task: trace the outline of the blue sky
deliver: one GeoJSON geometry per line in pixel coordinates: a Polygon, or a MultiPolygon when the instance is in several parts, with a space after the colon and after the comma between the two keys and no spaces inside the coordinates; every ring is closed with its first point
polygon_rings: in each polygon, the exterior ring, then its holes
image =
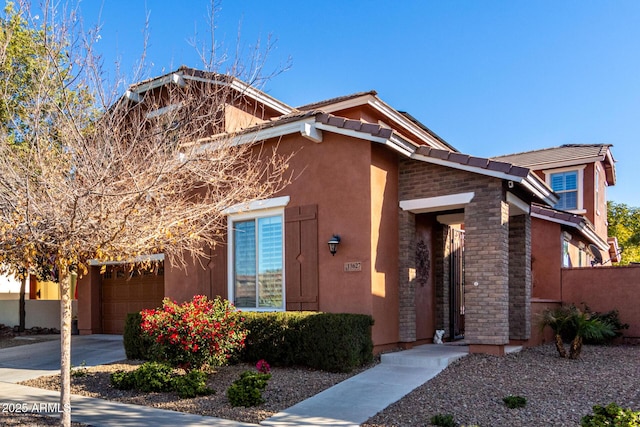
{"type": "MultiPolygon", "coordinates": [[[[640,1],[634,1],[396,1],[259,1],[223,0],[216,16],[215,39],[233,53],[238,33],[247,53],[259,38],[264,43],[269,35],[278,40],[265,69],[277,70],[291,58],[291,69],[270,80],[263,89],[271,95],[293,106],[361,91],[376,90],[382,99],[398,110],[407,111],[462,152],[483,157],[575,143],[612,143],[619,183],[607,191],[609,200],[640,207],[640,192],[635,187],[640,179],[640,1]]],[[[158,75],[184,65],[198,68],[202,65],[189,41],[197,31],[199,40],[209,39],[207,17],[209,1],[121,0],[84,0],[81,6],[85,24],[95,23],[101,10],[102,33],[97,48],[103,53],[106,70],[120,57],[125,71],[140,57],[145,16],[150,15],[150,44],[146,58],[153,67],[150,75],[158,75]]]]}

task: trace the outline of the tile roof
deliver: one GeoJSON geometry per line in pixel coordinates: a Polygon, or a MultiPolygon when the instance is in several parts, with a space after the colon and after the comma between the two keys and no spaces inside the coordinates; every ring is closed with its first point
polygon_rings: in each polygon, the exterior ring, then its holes
{"type": "Polygon", "coordinates": [[[373,89],[372,91],[360,92],[333,98],[312,103],[304,105],[297,107],[297,109],[302,110],[311,110],[320,108],[323,106],[332,104],[368,95],[376,96],[377,92],[373,89]]]}
{"type": "MultiPolygon", "coordinates": [[[[531,204],[531,212],[535,213],[550,219],[553,219],[572,224],[578,225],[584,222],[590,225],[590,223],[584,216],[575,214],[568,212],[559,210],[549,207],[536,204],[531,204]]],[[[590,228],[593,228],[592,224],[590,228]]]]}
{"type": "MultiPolygon", "coordinates": [[[[244,129],[236,134],[248,133],[266,129],[309,118],[314,117],[316,122],[348,130],[370,134],[372,136],[388,139],[394,134],[393,130],[383,125],[337,116],[317,110],[300,111],[281,116],[276,119],[244,129]]],[[[457,164],[520,177],[525,177],[529,175],[530,169],[502,161],[472,156],[458,152],[433,148],[422,145],[416,148],[416,154],[457,164]]]]}
{"type": "Polygon", "coordinates": [[[345,118],[326,113],[323,113],[316,115],[316,122],[326,124],[340,128],[371,134],[373,136],[384,138],[389,138],[394,132],[392,129],[378,124],[366,122],[359,120],[345,118]]]}
{"type": "Polygon", "coordinates": [[[535,169],[539,169],[548,164],[573,161],[577,164],[583,161],[593,161],[594,158],[605,159],[609,150],[610,144],[566,144],[561,146],[513,154],[492,157],[492,159],[511,163],[526,167],[531,167],[535,169]]]}
{"type": "Polygon", "coordinates": [[[531,203],[531,215],[542,219],[567,225],[574,228],[587,239],[593,243],[602,250],[608,250],[609,244],[596,233],[594,226],[586,217],[568,212],[559,210],[546,206],[535,203],[531,203]]]}
{"type": "Polygon", "coordinates": [[[503,161],[498,161],[491,159],[471,156],[457,152],[442,150],[421,146],[416,150],[416,154],[434,158],[472,167],[473,167],[520,177],[525,177],[529,175],[530,169],[519,166],[503,161]]]}

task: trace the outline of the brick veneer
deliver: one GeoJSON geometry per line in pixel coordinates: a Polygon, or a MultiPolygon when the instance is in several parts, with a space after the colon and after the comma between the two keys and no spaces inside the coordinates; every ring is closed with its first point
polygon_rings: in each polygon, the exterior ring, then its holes
{"type": "MultiPolygon", "coordinates": [[[[505,187],[501,179],[449,168],[408,159],[401,159],[399,171],[399,200],[408,200],[471,192],[475,194],[472,200],[465,207],[465,339],[468,343],[478,345],[503,346],[509,342],[510,327],[509,306],[510,302],[509,275],[509,206],[505,200],[505,187]]],[[[415,266],[413,258],[415,241],[415,215],[401,210],[400,219],[400,341],[409,342],[415,339],[415,307],[414,286],[410,278],[411,269],[415,266]]],[[[514,224],[512,232],[517,233],[518,227],[528,235],[529,243],[524,245],[524,251],[530,251],[530,223],[525,219],[523,228],[514,224]]],[[[443,304],[447,298],[446,291],[436,286],[436,304],[443,304]]],[[[437,325],[444,320],[445,306],[436,309],[437,325]]],[[[526,292],[530,292],[530,276],[525,280],[525,295],[516,298],[515,302],[528,298],[526,292]]],[[[526,334],[526,322],[514,329],[514,334],[526,334]]],[[[436,277],[446,278],[447,269],[444,265],[440,271],[436,266],[436,277]]],[[[447,254],[441,254],[436,259],[444,260],[447,254]]],[[[445,229],[441,239],[447,242],[445,229]]],[[[523,316],[528,319],[528,315],[514,315],[514,319],[523,316]]],[[[521,254],[514,254],[514,258],[520,258],[521,254]]],[[[523,287],[514,282],[517,288],[523,287]]]]}
{"type": "Polygon", "coordinates": [[[527,215],[519,215],[510,217],[509,228],[509,241],[510,245],[509,266],[509,304],[510,340],[526,340],[530,338],[531,332],[531,308],[530,304],[531,294],[531,217],[527,215]]]}

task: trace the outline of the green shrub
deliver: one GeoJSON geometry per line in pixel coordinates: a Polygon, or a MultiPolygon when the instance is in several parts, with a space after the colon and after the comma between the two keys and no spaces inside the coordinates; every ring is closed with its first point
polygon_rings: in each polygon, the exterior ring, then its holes
{"type": "Polygon", "coordinates": [[[628,329],[630,325],[622,322],[620,319],[618,310],[612,310],[602,313],[591,311],[589,307],[585,305],[585,312],[590,313],[592,318],[597,319],[602,322],[611,325],[616,335],[603,337],[585,338],[584,343],[599,345],[610,343],[614,339],[623,335],[622,330],[628,329]]]}
{"type": "Polygon", "coordinates": [[[248,331],[245,348],[242,352],[242,360],[251,364],[261,359],[269,360],[274,366],[285,366],[300,365],[335,372],[344,372],[370,362],[373,358],[373,344],[371,338],[372,317],[360,314],[340,314],[308,312],[255,313],[243,313],[245,320],[244,324],[248,331]]]}
{"type": "Polygon", "coordinates": [[[133,372],[135,388],[144,392],[159,392],[170,391],[172,390],[173,372],[173,368],[165,364],[154,362],[147,362],[143,364],[133,372]]]}
{"type": "Polygon", "coordinates": [[[86,362],[84,359],[81,364],[77,367],[71,366],[71,368],[70,375],[75,378],[83,377],[87,375],[88,371],[86,367],[86,362]]]}
{"type": "Polygon", "coordinates": [[[192,370],[185,375],[177,376],[173,378],[172,386],[174,391],[182,398],[192,398],[198,396],[209,395],[214,393],[213,389],[207,387],[206,383],[208,376],[204,371],[192,370]]]}
{"type": "Polygon", "coordinates": [[[304,365],[317,369],[333,372],[349,372],[355,367],[368,363],[373,359],[373,344],[371,338],[371,328],[373,324],[373,318],[368,315],[321,313],[316,315],[306,317],[303,321],[301,327],[301,355],[304,359],[304,365]]]}
{"type": "Polygon", "coordinates": [[[593,415],[587,415],[581,418],[581,427],[603,427],[607,426],[620,427],[640,427],[640,411],[635,412],[630,409],[623,409],[615,403],[611,403],[605,407],[598,405],[593,406],[593,415]]]}
{"type": "Polygon", "coordinates": [[[123,339],[126,356],[128,359],[145,360],[150,360],[150,352],[155,342],[152,337],[142,332],[140,325],[142,321],[142,317],[140,313],[127,313],[123,335],[123,339]]]}
{"type": "Polygon", "coordinates": [[[504,396],[503,401],[508,408],[512,409],[525,407],[527,402],[525,397],[519,396],[514,396],[510,395],[510,396],[505,397],[504,396]]]}
{"type": "Polygon", "coordinates": [[[262,392],[265,388],[269,379],[270,379],[272,374],[256,372],[246,371],[241,374],[240,379],[236,380],[227,390],[227,396],[231,405],[234,407],[239,406],[247,407],[256,406],[264,402],[262,396],[262,392]]]}
{"type": "Polygon", "coordinates": [[[123,390],[130,390],[135,389],[144,392],[163,392],[176,391],[181,398],[189,398],[201,395],[208,395],[213,393],[214,391],[206,386],[208,375],[201,371],[192,370],[185,375],[176,375],[172,367],[168,365],[156,362],[146,362],[135,370],[130,372],[118,371],[112,373],[110,377],[111,383],[114,387],[123,390]]]}
{"type": "Polygon", "coordinates": [[[553,330],[555,337],[555,342],[556,348],[560,357],[567,357],[571,359],[578,359],[580,356],[584,340],[605,340],[615,336],[615,330],[611,324],[598,318],[594,318],[592,314],[581,310],[574,305],[568,305],[557,308],[544,310],[541,314],[540,323],[541,330],[548,326],[553,330]],[[563,342],[570,341],[569,353],[567,353],[563,342]]]}
{"type": "Polygon", "coordinates": [[[452,414],[438,414],[430,418],[430,423],[435,426],[444,427],[456,427],[456,423],[452,414]]]}
{"type": "Polygon", "coordinates": [[[276,366],[289,366],[300,364],[300,324],[305,317],[318,314],[310,312],[243,312],[244,324],[248,331],[244,348],[241,354],[241,359],[246,362],[253,363],[262,359],[269,360],[276,366]]]}
{"type": "Polygon", "coordinates": [[[135,389],[136,384],[134,372],[127,372],[120,370],[114,372],[110,375],[110,379],[111,385],[118,389],[123,390],[130,390],[135,389]]]}
{"type": "Polygon", "coordinates": [[[217,366],[226,364],[233,353],[238,351],[243,347],[247,331],[243,325],[242,317],[233,305],[229,301],[219,298],[210,301],[206,296],[196,295],[192,300],[180,304],[167,298],[163,299],[163,307],[155,310],[145,310],[141,311],[142,321],[140,327],[144,333],[154,338],[155,342],[152,358],[186,370],[199,369],[206,365],[217,366]]]}

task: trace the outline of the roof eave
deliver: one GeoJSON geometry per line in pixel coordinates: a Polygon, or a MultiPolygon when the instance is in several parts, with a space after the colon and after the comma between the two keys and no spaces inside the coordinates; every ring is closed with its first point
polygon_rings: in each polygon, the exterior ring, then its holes
{"type": "Polygon", "coordinates": [[[416,124],[372,93],[366,93],[362,95],[330,104],[324,105],[320,108],[328,113],[364,105],[368,105],[397,123],[415,135],[423,142],[435,148],[457,152],[457,150],[432,132],[428,132],[416,124]]]}
{"type": "Polygon", "coordinates": [[[607,251],[609,250],[609,244],[596,234],[596,232],[590,227],[583,218],[579,223],[564,220],[560,218],[548,216],[546,215],[537,213],[532,211],[531,216],[533,217],[571,227],[577,230],[589,241],[597,246],[600,250],[607,251]]]}
{"type": "Polygon", "coordinates": [[[220,78],[208,78],[186,73],[184,69],[180,69],[175,71],[144,82],[133,85],[127,90],[126,97],[130,99],[134,97],[141,99],[140,95],[153,89],[172,83],[180,85],[184,85],[184,80],[189,80],[215,84],[223,86],[228,86],[240,93],[244,94],[282,114],[290,114],[294,109],[290,106],[274,98],[246,83],[232,76],[220,75],[220,78]]]}

